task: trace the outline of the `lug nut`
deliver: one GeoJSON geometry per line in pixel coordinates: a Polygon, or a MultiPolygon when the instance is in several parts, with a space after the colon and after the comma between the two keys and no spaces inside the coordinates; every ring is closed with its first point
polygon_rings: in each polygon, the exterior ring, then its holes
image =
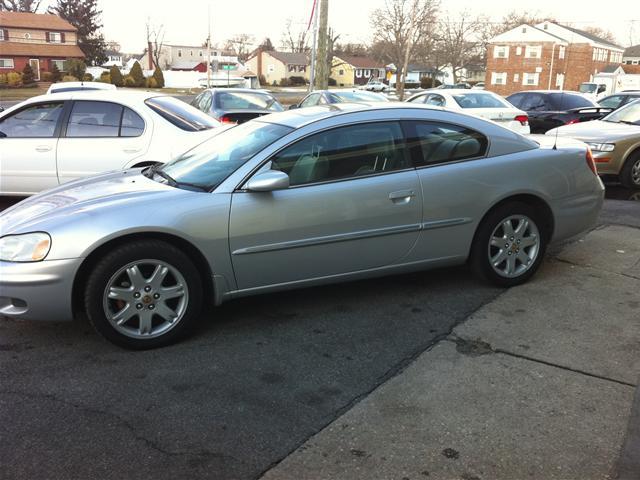
{"type": "Polygon", "coordinates": [[[148,307],[149,310],[153,310],[155,308],[154,305],[155,304],[150,304],[148,307]]]}
{"type": "Polygon", "coordinates": [[[145,286],[144,289],[145,292],[149,292],[151,291],[151,287],[149,286],[145,286]]]}
{"type": "Polygon", "coordinates": [[[139,292],[135,292],[133,295],[134,298],[140,298],[141,294],[139,292]]]}
{"type": "Polygon", "coordinates": [[[143,308],[143,304],[139,303],[137,305],[136,303],[136,307],[137,309],[141,309],[143,308]]]}
{"type": "Polygon", "coordinates": [[[154,299],[158,299],[160,298],[160,294],[158,293],[154,293],[153,297],[154,299]]]}
{"type": "Polygon", "coordinates": [[[508,253],[509,256],[513,254],[512,253],[510,250],[508,253]]]}

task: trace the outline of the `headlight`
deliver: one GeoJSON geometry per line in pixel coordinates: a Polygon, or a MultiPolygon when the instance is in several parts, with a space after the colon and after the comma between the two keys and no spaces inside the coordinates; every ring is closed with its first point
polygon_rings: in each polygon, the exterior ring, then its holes
{"type": "Polygon", "coordinates": [[[47,233],[39,232],[19,235],[8,235],[0,238],[0,260],[14,262],[33,262],[43,260],[49,252],[51,245],[51,238],[47,233]]]}
{"type": "Polygon", "coordinates": [[[610,152],[614,150],[615,148],[615,144],[603,143],[587,143],[592,150],[596,152],[610,152]]]}

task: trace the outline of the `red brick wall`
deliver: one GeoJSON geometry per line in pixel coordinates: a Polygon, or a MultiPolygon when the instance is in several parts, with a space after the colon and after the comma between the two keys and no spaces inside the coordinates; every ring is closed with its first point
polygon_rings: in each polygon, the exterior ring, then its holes
{"type": "MultiPolygon", "coordinates": [[[[29,57],[20,56],[16,57],[8,57],[13,58],[14,62],[14,69],[0,69],[0,73],[7,73],[11,71],[22,72],[24,68],[30,59],[35,57],[29,57]]],[[[43,72],[50,71],[52,66],[51,60],[66,60],[66,58],[44,58],[40,57],[40,71],[43,72]]]]}

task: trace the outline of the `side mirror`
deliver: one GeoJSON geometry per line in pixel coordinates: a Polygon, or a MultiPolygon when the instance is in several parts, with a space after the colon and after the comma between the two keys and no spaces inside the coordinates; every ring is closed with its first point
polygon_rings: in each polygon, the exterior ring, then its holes
{"type": "Polygon", "coordinates": [[[597,90],[597,93],[601,93],[605,91],[606,90],[606,86],[604,85],[600,85],[597,90]]]}
{"type": "Polygon", "coordinates": [[[290,183],[289,177],[286,173],[276,170],[270,170],[256,174],[245,185],[246,189],[253,192],[267,192],[284,189],[288,188],[290,183]]]}
{"type": "Polygon", "coordinates": [[[297,104],[293,104],[289,106],[288,110],[291,110],[299,108],[299,105],[297,104]]]}

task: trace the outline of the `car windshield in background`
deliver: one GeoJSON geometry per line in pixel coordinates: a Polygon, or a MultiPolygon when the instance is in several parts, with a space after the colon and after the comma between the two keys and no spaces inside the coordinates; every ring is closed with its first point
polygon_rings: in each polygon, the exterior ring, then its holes
{"type": "Polygon", "coordinates": [[[600,107],[596,103],[589,99],[580,95],[564,93],[552,93],[549,95],[554,106],[555,105],[557,109],[562,111],[580,108],[596,108],[600,107]]]}
{"type": "Polygon", "coordinates": [[[333,92],[333,95],[337,96],[341,100],[345,102],[382,102],[389,100],[385,97],[378,94],[367,92],[333,92]]]}
{"type": "Polygon", "coordinates": [[[271,95],[251,92],[220,92],[215,95],[216,108],[222,110],[267,110],[277,112],[285,110],[271,95]]]}
{"type": "Polygon", "coordinates": [[[453,97],[460,107],[465,108],[511,108],[513,107],[496,96],[490,94],[476,93],[462,93],[460,94],[454,94],[453,97]]]}
{"type": "Polygon", "coordinates": [[[596,92],[597,88],[597,84],[591,83],[584,83],[579,86],[579,91],[582,93],[592,93],[596,92]]]}
{"type": "Polygon", "coordinates": [[[637,100],[615,111],[603,118],[603,120],[609,122],[624,123],[636,125],[640,125],[640,100],[637,100]]]}
{"type": "Polygon", "coordinates": [[[170,123],[179,128],[186,131],[197,131],[206,130],[217,127],[221,124],[216,120],[202,112],[176,98],[168,96],[151,97],[145,101],[146,105],[170,123]]]}
{"type": "Polygon", "coordinates": [[[167,175],[178,184],[182,183],[194,185],[208,189],[213,189],[238,168],[260,151],[290,132],[293,128],[280,125],[253,121],[230,128],[187,152],[180,157],[164,165],[158,170],[166,177],[167,175]]]}

